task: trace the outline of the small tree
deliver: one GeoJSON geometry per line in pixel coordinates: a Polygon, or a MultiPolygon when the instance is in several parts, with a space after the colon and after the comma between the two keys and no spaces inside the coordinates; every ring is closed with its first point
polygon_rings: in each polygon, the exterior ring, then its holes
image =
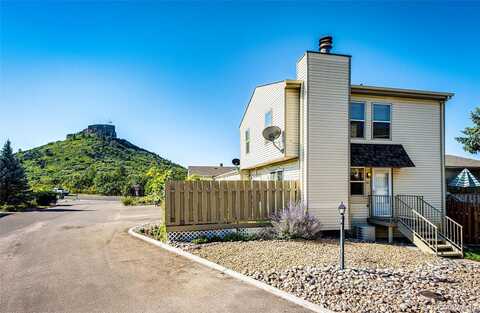
{"type": "Polygon", "coordinates": [[[145,186],[145,193],[153,199],[155,203],[159,203],[164,200],[165,194],[165,185],[167,181],[173,178],[173,170],[163,170],[157,167],[152,167],[147,171],[146,175],[148,179],[145,186]]]}
{"type": "Polygon", "coordinates": [[[200,176],[196,174],[194,174],[187,176],[185,179],[185,181],[200,181],[202,180],[200,176]]]}
{"type": "Polygon", "coordinates": [[[10,141],[7,141],[4,146],[0,154],[0,204],[15,205],[25,204],[29,199],[30,193],[28,181],[23,168],[20,162],[13,154],[10,141]]]}
{"type": "Polygon", "coordinates": [[[467,127],[461,132],[466,136],[462,137],[456,137],[455,139],[463,145],[464,150],[473,154],[480,152],[480,109],[478,106],[475,110],[470,113],[472,121],[474,125],[473,127],[467,127]]]}

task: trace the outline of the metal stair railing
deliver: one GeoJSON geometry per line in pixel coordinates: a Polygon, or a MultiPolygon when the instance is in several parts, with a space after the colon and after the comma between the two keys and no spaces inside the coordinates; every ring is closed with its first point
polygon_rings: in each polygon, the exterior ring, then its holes
{"type": "Polygon", "coordinates": [[[395,204],[398,222],[402,224],[421,240],[425,244],[436,254],[438,254],[438,236],[439,232],[437,226],[431,222],[421,214],[411,207],[399,197],[397,195],[395,198],[395,204]]]}
{"type": "Polygon", "coordinates": [[[448,242],[463,254],[463,226],[451,219],[429,203],[424,200],[423,197],[414,195],[397,195],[396,198],[397,199],[414,210],[437,227],[440,238],[448,242]]]}

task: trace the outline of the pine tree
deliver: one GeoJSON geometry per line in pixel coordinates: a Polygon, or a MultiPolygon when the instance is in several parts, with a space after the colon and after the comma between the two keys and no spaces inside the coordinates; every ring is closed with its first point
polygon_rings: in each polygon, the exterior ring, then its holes
{"type": "Polygon", "coordinates": [[[24,203],[29,200],[30,192],[27,178],[20,162],[14,155],[12,150],[10,141],[7,141],[4,146],[0,154],[0,205],[6,204],[9,205],[19,205],[24,203]]]}
{"type": "Polygon", "coordinates": [[[473,127],[467,127],[461,132],[466,136],[454,138],[463,145],[464,150],[473,154],[480,152],[480,107],[477,107],[474,111],[470,113],[472,121],[474,125],[473,127]]]}

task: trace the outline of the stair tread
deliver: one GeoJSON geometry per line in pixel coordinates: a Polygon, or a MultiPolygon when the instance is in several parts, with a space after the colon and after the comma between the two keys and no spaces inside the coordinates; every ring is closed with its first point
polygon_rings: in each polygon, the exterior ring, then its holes
{"type": "Polygon", "coordinates": [[[438,254],[440,256],[444,256],[461,257],[462,255],[462,253],[461,252],[453,251],[449,251],[445,252],[439,251],[438,254]]]}

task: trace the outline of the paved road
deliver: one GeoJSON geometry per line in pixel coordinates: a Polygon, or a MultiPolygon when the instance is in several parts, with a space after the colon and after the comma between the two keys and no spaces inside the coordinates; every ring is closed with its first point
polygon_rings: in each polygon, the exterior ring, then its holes
{"type": "Polygon", "coordinates": [[[306,310],[258,289],[131,237],[127,233],[128,227],[160,218],[159,210],[153,207],[123,207],[120,203],[111,201],[84,200],[66,203],[46,211],[19,213],[0,217],[0,312],[307,312],[306,310]]]}

